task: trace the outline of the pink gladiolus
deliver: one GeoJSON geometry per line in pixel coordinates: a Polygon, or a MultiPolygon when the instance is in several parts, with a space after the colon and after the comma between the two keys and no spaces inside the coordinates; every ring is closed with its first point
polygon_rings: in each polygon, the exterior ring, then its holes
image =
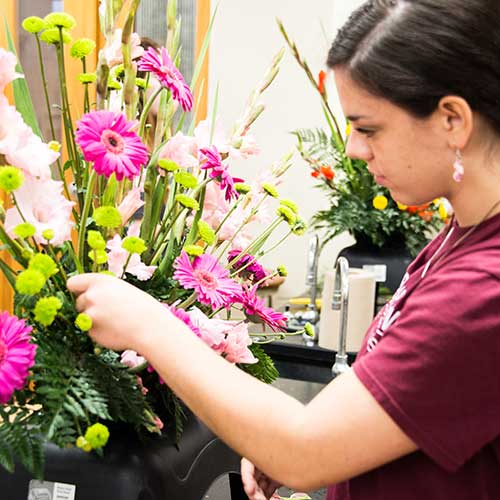
{"type": "Polygon", "coordinates": [[[131,350],[125,350],[121,355],[121,363],[129,367],[130,368],[134,368],[144,363],[145,362],[145,358],[139,355],[135,351],[131,350]]]}
{"type": "Polygon", "coordinates": [[[140,187],[135,187],[130,190],[124,198],[118,207],[123,223],[126,224],[129,220],[145,203],[141,198],[141,194],[144,190],[140,187]]]}
{"type": "Polygon", "coordinates": [[[31,335],[32,327],[26,325],[25,321],[19,319],[15,316],[10,316],[6,311],[0,314],[0,404],[6,404],[11,398],[15,390],[22,390],[29,374],[29,370],[34,364],[36,350],[37,346],[31,343],[31,335]]]}
{"type": "MultiPolygon", "coordinates": [[[[123,63],[122,42],[122,29],[116,29],[113,34],[112,41],[105,46],[104,51],[104,56],[109,67],[112,67],[117,65],[123,63]]],[[[136,33],[132,33],[130,41],[131,43],[131,58],[136,59],[140,57],[144,54],[144,48],[139,44],[141,43],[140,36],[136,33]]]]}
{"type": "MultiPolygon", "coordinates": [[[[158,266],[148,266],[142,262],[140,256],[133,253],[129,260],[129,254],[126,250],[122,248],[122,239],[119,235],[115,235],[112,239],[108,241],[106,246],[109,251],[108,254],[108,270],[112,272],[118,277],[122,276],[125,264],[127,263],[126,272],[137,277],[141,281],[146,281],[151,278],[157,267],[158,266]]],[[[127,236],[138,236],[141,222],[136,220],[128,229],[127,236]]]]}
{"type": "Polygon", "coordinates": [[[248,325],[242,321],[234,325],[232,329],[227,332],[226,343],[224,354],[226,360],[232,363],[238,363],[253,364],[258,362],[258,360],[248,348],[252,343],[252,341],[248,333],[248,325]]]}
{"type": "Polygon", "coordinates": [[[241,286],[233,280],[229,278],[229,272],[220,265],[215,257],[209,254],[205,254],[194,258],[192,264],[188,255],[183,251],[179,257],[175,260],[174,265],[176,270],[173,276],[185,289],[194,289],[198,296],[198,300],[202,303],[210,305],[215,309],[227,306],[234,301],[235,294],[241,293],[241,286]]]}
{"type": "Polygon", "coordinates": [[[170,139],[160,151],[159,157],[162,159],[168,159],[177,163],[180,167],[187,168],[193,168],[198,166],[198,158],[197,160],[198,151],[195,138],[186,136],[181,132],[179,132],[170,139]]]}
{"type": "Polygon", "coordinates": [[[141,167],[148,161],[148,153],[146,147],[134,130],[136,122],[128,121],[124,114],[101,110],[87,113],[77,123],[78,129],[75,135],[76,142],[80,145],[85,160],[94,162],[94,168],[96,172],[109,178],[114,173],[118,181],[125,177],[131,180],[140,173],[141,167]]]}
{"type": "Polygon", "coordinates": [[[160,48],[159,53],[154,48],[150,47],[144,54],[139,62],[138,69],[143,71],[152,72],[158,79],[162,86],[170,90],[174,99],[179,102],[184,111],[188,111],[192,109],[193,103],[193,97],[191,91],[184,78],[171,59],[166,48],[160,48]]]}
{"type": "Polygon", "coordinates": [[[230,149],[226,135],[218,120],[215,120],[215,124],[212,128],[212,121],[206,119],[199,122],[194,131],[194,137],[195,137],[198,149],[209,148],[214,145],[220,153],[228,153],[230,149]]]}
{"type": "Polygon", "coordinates": [[[15,192],[17,204],[24,218],[22,218],[17,208],[13,207],[6,211],[5,227],[9,235],[15,239],[13,229],[22,222],[27,222],[33,225],[36,230],[34,237],[38,244],[47,244],[47,240],[42,235],[43,231],[50,229],[54,231],[54,237],[50,242],[53,247],[71,239],[71,230],[74,224],[71,218],[72,207],[75,203],[68,200],[62,194],[63,182],[50,180],[40,180],[26,176],[23,185],[15,192]]]}
{"type": "Polygon", "coordinates": [[[23,76],[15,71],[17,61],[16,57],[13,53],[6,50],[0,47],[0,92],[3,92],[6,86],[12,81],[23,76]]]}

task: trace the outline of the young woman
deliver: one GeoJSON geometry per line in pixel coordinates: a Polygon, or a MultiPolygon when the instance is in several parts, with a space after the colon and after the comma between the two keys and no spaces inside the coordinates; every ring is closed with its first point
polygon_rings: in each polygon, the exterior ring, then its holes
{"type": "Polygon", "coordinates": [[[395,199],[404,204],[418,205],[443,196],[453,204],[454,221],[423,250],[411,265],[392,301],[375,318],[353,369],[332,381],[315,399],[305,406],[274,388],[261,383],[219,358],[151,297],[120,280],[100,275],[82,275],[70,279],[67,286],[78,295],[77,307],[93,317],[92,337],[99,343],[114,349],[132,348],[147,358],[169,385],[202,420],[243,457],[242,472],[247,493],[252,500],[268,499],[280,483],[305,491],[330,483],[328,499],[467,500],[500,498],[500,144],[500,3],[495,0],[371,0],[358,9],[339,33],[329,53],[328,66],[333,69],[343,110],[354,127],[347,146],[349,156],[364,159],[377,182],[387,187],[395,199]]]}

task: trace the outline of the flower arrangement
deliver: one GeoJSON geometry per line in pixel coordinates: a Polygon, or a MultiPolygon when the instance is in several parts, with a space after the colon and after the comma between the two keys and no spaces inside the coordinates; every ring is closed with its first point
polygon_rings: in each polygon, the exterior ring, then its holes
{"type": "Polygon", "coordinates": [[[280,30],[296,60],[319,95],[322,107],[328,126],[327,132],[319,128],[313,129],[301,129],[293,132],[297,139],[297,149],[311,170],[311,176],[318,181],[317,187],[326,192],[330,202],[329,208],[319,211],[313,216],[312,227],[324,232],[323,245],[339,234],[347,231],[358,240],[379,247],[390,245],[406,247],[411,255],[415,256],[448,219],[448,205],[444,199],[438,199],[421,206],[406,206],[392,199],[388,190],[375,182],[364,161],[347,157],[346,152],[346,142],[350,132],[349,122],[343,135],[329,103],[326,87],[327,72],[320,71],[317,80],[306,61],[302,58],[296,45],[289,37],[282,23],[279,23],[280,30]]]}
{"type": "MultiPolygon", "coordinates": [[[[82,272],[108,273],[132,283],[158,299],[219,355],[262,380],[271,383],[278,375],[273,363],[258,344],[285,336],[285,316],[266,306],[256,291],[273,277],[287,274],[282,266],[268,272],[259,261],[288,236],[306,231],[294,202],[280,198],[277,187],[290,164],[290,153],[247,183],[231,174],[230,160],[255,155],[259,150],[249,129],[264,108],[258,99],[277,75],[283,51],[275,57],[268,72],[251,95],[244,113],[229,135],[216,121],[216,104],[212,119],[187,125],[195,105],[192,92],[199,69],[188,86],[179,70],[179,23],[176,18],[176,2],[169,2],[167,17],[169,34],[166,47],[142,49],[139,36],[131,31],[138,2],[101,1],[101,25],[105,40],[95,72],[88,72],[86,60],[97,44],[89,39],[70,40],[75,20],[66,13],[52,13],[43,18],[25,18],[23,28],[34,35],[37,44],[50,43],[58,56],[61,99],[59,111],[63,121],[64,151],[54,135],[48,140],[42,139],[12,43],[8,50],[0,48],[0,187],[10,202],[0,210],[0,240],[10,259],[0,259],[0,267],[14,292],[14,314],[0,313],[0,464],[11,471],[18,460],[39,477],[43,471],[43,442],[102,453],[115,421],[130,425],[141,435],[161,434],[163,425],[178,437],[182,429],[182,405],[139,352],[117,353],[94,344],[85,332],[92,328],[90,317],[76,312],[74,297],[66,290],[66,278],[82,272]],[[68,97],[64,45],[70,45],[70,56],[81,60],[83,72],[77,77],[84,87],[83,115],[75,118],[68,97]],[[280,242],[272,238],[274,230],[283,223],[289,229],[280,242]],[[10,105],[3,92],[12,82],[17,106],[10,105]],[[249,321],[270,327],[256,334],[249,333],[249,321]],[[250,226],[255,221],[265,222],[262,233],[253,236],[250,226]]],[[[55,111],[47,98],[49,117],[55,111]]]]}

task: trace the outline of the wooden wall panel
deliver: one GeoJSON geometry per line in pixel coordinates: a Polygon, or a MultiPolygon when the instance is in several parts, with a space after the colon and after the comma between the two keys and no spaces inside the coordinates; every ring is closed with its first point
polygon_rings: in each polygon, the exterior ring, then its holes
{"type": "MultiPolygon", "coordinates": [[[[17,2],[14,0],[1,0],[2,8],[2,13],[5,17],[15,40],[16,40],[16,31],[17,19],[16,8],[17,2]]],[[[12,291],[8,283],[0,271],[0,310],[2,311],[7,310],[12,312],[12,291]]],[[[0,47],[7,47],[6,33],[3,27],[3,19],[1,19],[2,27],[0,30],[0,47]]],[[[0,253],[0,257],[11,264],[13,259],[4,251],[0,253]]],[[[12,103],[12,90],[9,86],[6,90],[6,95],[12,103]]],[[[5,203],[6,199],[5,195],[0,193],[0,199],[2,203],[5,203]]]]}

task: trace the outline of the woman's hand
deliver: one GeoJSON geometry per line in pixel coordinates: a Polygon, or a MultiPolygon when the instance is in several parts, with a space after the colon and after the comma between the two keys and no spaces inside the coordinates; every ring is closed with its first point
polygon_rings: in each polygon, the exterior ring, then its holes
{"type": "Polygon", "coordinates": [[[275,492],[281,485],[256,468],[254,464],[245,458],[242,458],[241,463],[241,472],[242,480],[245,492],[250,500],[268,500],[273,497],[275,492]]]}
{"type": "Polygon", "coordinates": [[[82,274],[68,279],[67,288],[77,296],[76,305],[78,311],[86,313],[91,317],[93,326],[89,332],[90,336],[99,344],[111,349],[118,350],[131,349],[140,352],[147,335],[154,334],[158,329],[161,323],[168,320],[169,311],[155,299],[144,292],[120,279],[101,274],[82,274]]]}

